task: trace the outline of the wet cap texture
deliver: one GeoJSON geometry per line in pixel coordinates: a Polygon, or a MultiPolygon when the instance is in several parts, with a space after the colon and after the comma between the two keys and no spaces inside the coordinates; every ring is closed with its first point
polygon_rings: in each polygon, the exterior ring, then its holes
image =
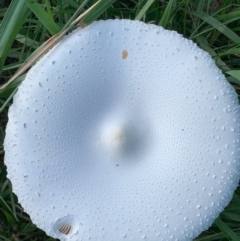
{"type": "Polygon", "coordinates": [[[14,101],[10,109],[5,141],[5,160],[14,191],[18,196],[20,202],[35,224],[52,236],[61,240],[80,241],[92,240],[99,241],[141,240],[156,241],[190,241],[211,225],[214,220],[229,202],[238,183],[240,174],[239,149],[239,124],[240,116],[237,95],[209,55],[194,44],[177,33],[154,25],[148,25],[138,21],[120,20],[98,21],[83,29],[78,29],[71,33],[38,62],[30,71],[14,97],[14,101]]]}

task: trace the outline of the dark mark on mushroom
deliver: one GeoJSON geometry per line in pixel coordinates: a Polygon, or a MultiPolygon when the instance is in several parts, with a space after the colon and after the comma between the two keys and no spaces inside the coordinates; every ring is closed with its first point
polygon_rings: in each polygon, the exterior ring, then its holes
{"type": "Polygon", "coordinates": [[[81,21],[79,24],[79,25],[82,29],[86,27],[87,25],[81,21]]]}
{"type": "MultiPolygon", "coordinates": [[[[75,216],[70,215],[61,218],[57,220],[53,226],[53,230],[55,233],[55,234],[59,235],[60,232],[61,237],[65,237],[61,234],[68,236],[66,237],[71,237],[73,235],[77,233],[79,226],[79,222],[75,216]]],[[[55,206],[54,207],[55,209],[55,206]]]]}
{"type": "Polygon", "coordinates": [[[122,59],[126,59],[128,55],[128,54],[127,50],[123,50],[122,55],[122,59]]]}
{"type": "Polygon", "coordinates": [[[60,232],[65,234],[69,234],[71,232],[72,226],[69,224],[63,224],[59,229],[60,232]]]}

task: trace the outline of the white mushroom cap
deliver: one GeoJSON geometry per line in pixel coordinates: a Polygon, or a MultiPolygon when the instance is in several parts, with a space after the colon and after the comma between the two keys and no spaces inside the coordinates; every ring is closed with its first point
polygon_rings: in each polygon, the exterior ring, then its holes
{"type": "Polygon", "coordinates": [[[214,220],[229,202],[238,183],[240,174],[239,149],[239,123],[240,117],[237,95],[209,55],[194,44],[177,33],[154,25],[148,25],[138,21],[120,20],[98,21],[83,29],[78,29],[70,34],[37,63],[30,71],[14,97],[14,101],[10,109],[5,142],[5,160],[14,191],[18,196],[20,202],[35,224],[52,236],[62,240],[81,241],[89,240],[96,241],[145,240],[152,241],[184,240],[190,241],[211,225],[214,220]]]}

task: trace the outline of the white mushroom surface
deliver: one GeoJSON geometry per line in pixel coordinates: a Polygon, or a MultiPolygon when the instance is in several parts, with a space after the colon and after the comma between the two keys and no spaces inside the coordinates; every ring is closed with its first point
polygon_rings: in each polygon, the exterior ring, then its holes
{"type": "Polygon", "coordinates": [[[173,31],[169,31],[157,26],[129,20],[109,20],[96,22],[83,29],[78,29],[67,36],[49,52],[30,70],[15,96],[9,111],[9,120],[6,131],[5,145],[5,162],[13,188],[26,212],[29,213],[34,223],[49,235],[62,240],[81,241],[91,240],[96,241],[146,240],[151,241],[190,241],[210,226],[231,199],[234,191],[238,184],[240,172],[239,131],[240,115],[237,95],[208,53],[198,48],[196,44],[173,31]]]}

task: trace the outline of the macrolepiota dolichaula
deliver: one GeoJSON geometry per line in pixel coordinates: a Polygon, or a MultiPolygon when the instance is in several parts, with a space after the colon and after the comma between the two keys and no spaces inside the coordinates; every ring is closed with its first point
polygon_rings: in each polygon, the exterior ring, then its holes
{"type": "Polygon", "coordinates": [[[99,241],[138,240],[145,239],[149,241],[191,240],[209,227],[231,199],[234,191],[238,184],[240,171],[239,156],[239,110],[238,99],[233,87],[229,84],[208,53],[200,49],[191,41],[184,38],[176,32],[165,30],[158,26],[130,20],[109,20],[96,22],[82,29],[79,28],[66,37],[43,57],[28,73],[15,96],[9,111],[9,118],[4,145],[9,178],[12,182],[13,188],[26,212],[30,214],[32,221],[49,235],[59,239],[76,241],[95,240],[99,241]]]}

